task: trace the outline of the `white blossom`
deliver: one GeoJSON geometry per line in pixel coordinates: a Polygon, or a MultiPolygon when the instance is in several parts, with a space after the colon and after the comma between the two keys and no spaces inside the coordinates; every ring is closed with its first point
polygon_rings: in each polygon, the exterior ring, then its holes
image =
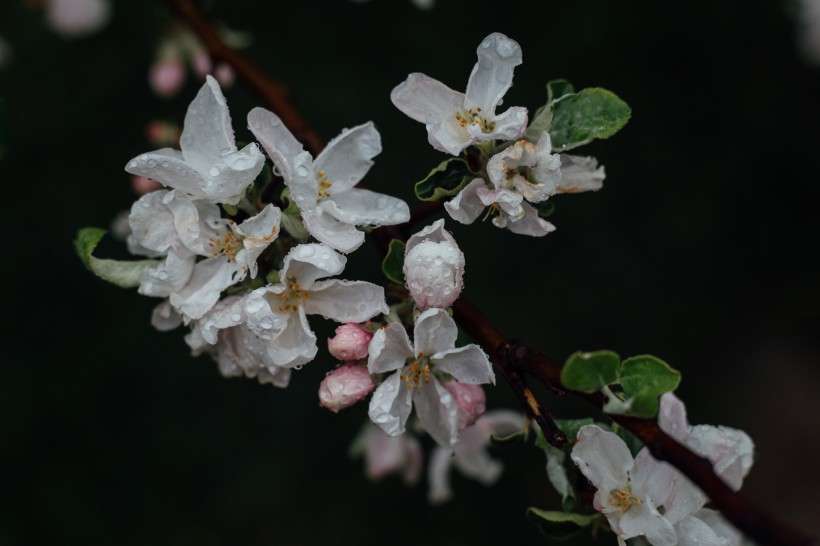
{"type": "Polygon", "coordinates": [[[443,228],[444,220],[438,220],[409,238],[406,245],[403,269],[408,289],[417,307],[422,310],[435,307],[440,308],[449,308],[458,297],[463,287],[463,278],[465,263],[465,258],[452,235],[443,228]]]}
{"type": "Polygon", "coordinates": [[[284,125],[278,116],[262,108],[255,108],[248,115],[248,126],[262,145],[283,178],[300,210],[305,227],[309,233],[321,242],[341,252],[350,253],[364,242],[364,233],[355,226],[379,226],[400,224],[408,221],[410,217],[409,208],[403,200],[356,187],[373,165],[372,159],[382,151],[380,135],[371,122],[344,131],[330,142],[315,159],[302,146],[284,125]]]}
{"type": "Polygon", "coordinates": [[[478,61],[474,67],[467,84],[466,93],[457,92],[438,81],[420,73],[413,73],[392,91],[391,99],[395,106],[411,118],[425,124],[430,144],[438,150],[457,156],[470,145],[497,139],[510,140],[520,137],[525,131],[527,124],[527,109],[522,107],[511,107],[500,115],[495,112],[507,90],[511,87],[514,68],[522,63],[522,54],[519,44],[501,33],[493,33],[486,37],[477,48],[478,61]]]}
{"type": "Polygon", "coordinates": [[[127,172],[149,178],[197,198],[219,203],[237,204],[264,166],[264,156],[253,142],[241,150],[237,150],[227,104],[216,80],[208,75],[206,81],[189,107],[185,119],[180,144],[181,151],[166,148],[142,154],[132,159],[126,166],[127,172]]]}
{"type": "Polygon", "coordinates": [[[431,454],[428,470],[429,489],[428,496],[430,502],[439,503],[449,500],[452,496],[449,477],[450,470],[453,465],[464,475],[488,486],[496,482],[503,471],[503,465],[490,457],[487,450],[492,436],[505,436],[521,430],[525,425],[525,418],[519,413],[507,410],[495,410],[487,413],[470,426],[461,431],[460,439],[451,450],[437,445],[431,454]]]}
{"type": "Polygon", "coordinates": [[[495,378],[487,355],[475,344],[454,349],[457,333],[455,321],[442,309],[433,308],[423,312],[416,320],[412,345],[402,325],[393,322],[376,332],[371,340],[368,369],[373,374],[393,372],[378,386],[370,401],[369,412],[370,419],[392,437],[404,432],[413,405],[423,427],[441,446],[452,447],[458,439],[458,406],[452,396],[436,377],[438,373],[445,373],[462,382],[474,384],[494,383],[495,378]]]}

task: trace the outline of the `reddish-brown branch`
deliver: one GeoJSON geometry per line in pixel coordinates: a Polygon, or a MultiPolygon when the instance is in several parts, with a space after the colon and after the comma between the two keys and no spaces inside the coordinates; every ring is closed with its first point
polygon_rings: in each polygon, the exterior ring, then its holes
{"type": "MultiPolygon", "coordinates": [[[[711,464],[663,432],[654,421],[621,416],[610,417],[646,444],[656,458],[666,461],[679,469],[705,492],[722,514],[738,528],[761,545],[800,545],[815,544],[815,539],[790,528],[762,511],[740,494],[730,489],[714,472],[711,464]]],[[[557,444],[566,441],[527,384],[524,373],[534,377],[557,393],[571,392],[600,409],[604,400],[600,394],[592,395],[565,390],[560,380],[561,365],[536,350],[507,339],[470,303],[462,297],[454,305],[455,316],[462,328],[487,350],[496,366],[515,392],[524,409],[541,427],[548,439],[557,444]]],[[[213,27],[192,0],[163,0],[200,38],[214,58],[229,63],[239,76],[284,123],[314,156],[324,147],[323,141],[294,107],[287,89],[269,78],[245,57],[225,44],[213,27]]],[[[407,230],[397,227],[376,229],[377,239],[384,250],[391,237],[407,239],[407,230]]],[[[421,221],[438,210],[441,202],[433,202],[420,207],[411,217],[412,222],[421,221]]]]}

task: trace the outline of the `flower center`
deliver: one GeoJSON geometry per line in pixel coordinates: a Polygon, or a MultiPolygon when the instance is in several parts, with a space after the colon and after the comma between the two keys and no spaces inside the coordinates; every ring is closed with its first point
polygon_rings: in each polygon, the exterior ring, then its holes
{"type": "Polygon", "coordinates": [[[275,294],[276,297],[282,301],[282,303],[279,307],[279,311],[295,313],[304,300],[309,298],[309,293],[305,290],[301,289],[298,283],[291,279],[288,279],[288,283],[285,290],[279,294],[275,294]]]}
{"type": "Polygon", "coordinates": [[[239,238],[229,229],[228,229],[223,237],[218,237],[208,242],[208,245],[212,252],[211,256],[216,257],[220,255],[225,255],[231,263],[235,260],[236,256],[243,246],[239,238]]]}
{"type": "Polygon", "coordinates": [[[613,490],[611,493],[610,505],[623,513],[633,506],[641,503],[640,499],[632,495],[631,486],[627,484],[623,489],[617,490],[613,490]]]}
{"type": "Polygon", "coordinates": [[[331,193],[330,189],[333,184],[328,178],[324,170],[320,170],[317,174],[318,190],[318,199],[324,199],[330,197],[331,193]]]}
{"type": "Polygon", "coordinates": [[[455,117],[456,120],[462,128],[466,128],[469,125],[481,127],[480,128],[483,133],[489,133],[493,131],[495,127],[495,123],[487,120],[481,115],[481,108],[479,107],[475,109],[472,108],[456,112],[455,117]]]}
{"type": "Polygon", "coordinates": [[[425,357],[424,352],[420,352],[417,358],[412,357],[408,358],[408,363],[402,371],[400,377],[410,389],[422,387],[424,384],[428,384],[432,375],[430,367],[429,359],[425,357]]]}

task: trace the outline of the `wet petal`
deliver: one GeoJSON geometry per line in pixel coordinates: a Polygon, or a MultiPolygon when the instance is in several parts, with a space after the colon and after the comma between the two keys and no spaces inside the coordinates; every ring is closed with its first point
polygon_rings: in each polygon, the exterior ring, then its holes
{"type": "Polygon", "coordinates": [[[574,193],[586,191],[596,191],[602,188],[605,177],[605,171],[603,166],[598,167],[597,159],[590,157],[575,156],[566,154],[561,154],[561,178],[557,188],[558,193],[574,193]]]}
{"type": "Polygon", "coordinates": [[[399,372],[395,372],[382,382],[372,395],[368,412],[369,418],[389,436],[396,436],[405,432],[406,422],[412,408],[412,393],[401,380],[399,372]]]}
{"type": "Polygon", "coordinates": [[[168,300],[165,300],[154,308],[152,312],[151,323],[158,331],[169,331],[179,327],[182,323],[182,318],[173,308],[168,300]]]}
{"type": "Polygon", "coordinates": [[[613,433],[605,431],[594,425],[588,425],[581,428],[571,454],[572,459],[580,470],[599,491],[603,497],[607,497],[612,489],[620,487],[627,482],[628,474],[634,463],[633,457],[623,440],[613,433]]]}
{"type": "Polygon", "coordinates": [[[452,498],[452,493],[449,476],[451,467],[453,462],[453,453],[452,449],[446,449],[439,446],[433,448],[428,466],[428,501],[434,504],[439,504],[447,501],[452,498]]]}
{"type": "Polygon", "coordinates": [[[455,220],[463,224],[471,224],[480,216],[485,207],[475,190],[481,187],[487,187],[481,178],[476,178],[461,190],[452,200],[443,204],[449,215],[455,220]]]}
{"type": "Polygon", "coordinates": [[[537,210],[527,203],[521,203],[524,210],[524,215],[521,219],[508,224],[506,228],[514,233],[536,237],[544,236],[556,229],[554,225],[538,216],[537,210]]]}
{"type": "Polygon", "coordinates": [[[331,194],[342,192],[350,189],[361,181],[373,165],[372,158],[382,152],[380,135],[371,122],[352,128],[346,129],[338,136],[330,141],[314,161],[314,172],[318,175],[327,177],[327,181],[332,184],[330,188],[331,194]]]}
{"type": "Polygon", "coordinates": [[[648,541],[654,546],[674,546],[677,542],[677,535],[671,523],[664,518],[653,505],[651,499],[647,498],[639,504],[634,505],[624,512],[620,519],[619,524],[624,539],[642,535],[646,536],[648,541]]]}
{"type": "Polygon", "coordinates": [[[210,76],[206,76],[206,81],[189,107],[185,116],[183,132],[180,138],[180,145],[184,159],[196,169],[203,172],[225,151],[236,151],[231,120],[226,101],[216,80],[210,76]]]}
{"type": "Polygon", "coordinates": [[[206,184],[206,179],[203,173],[199,172],[183,158],[181,152],[168,148],[157,150],[141,154],[128,162],[125,169],[128,173],[146,177],[167,186],[184,192],[197,197],[205,197],[204,188],[206,184]]]}
{"type": "Polygon", "coordinates": [[[202,260],[195,265],[190,278],[184,287],[170,295],[171,304],[183,315],[191,319],[199,319],[217,302],[222,291],[245,278],[244,269],[234,262],[230,261],[224,256],[202,260]]]}
{"type": "Polygon", "coordinates": [[[431,356],[431,361],[435,364],[436,369],[450,374],[462,383],[476,384],[495,383],[495,377],[488,357],[478,345],[472,344],[456,349],[452,349],[437,353],[431,356]]]}
{"type": "Polygon", "coordinates": [[[658,418],[659,427],[665,432],[680,442],[683,442],[688,435],[690,426],[687,420],[686,408],[683,402],[673,393],[669,392],[663,394],[660,398],[660,408],[658,418]]]}
{"type": "Polygon", "coordinates": [[[415,355],[423,354],[429,357],[453,348],[458,334],[458,329],[454,320],[442,309],[432,308],[427,310],[416,318],[414,330],[414,345],[415,355]]]}
{"type": "Polygon", "coordinates": [[[514,68],[522,63],[522,53],[519,44],[501,33],[492,33],[483,40],[477,49],[478,62],[473,69],[467,85],[465,103],[466,108],[481,108],[485,115],[492,115],[501,99],[512,84],[514,68]]]}
{"type": "Polygon", "coordinates": [[[346,224],[353,225],[368,225],[377,226],[401,224],[409,221],[410,217],[409,207],[403,200],[393,197],[363,189],[351,189],[338,194],[334,194],[329,198],[320,202],[318,206],[324,214],[328,214],[346,224]]]}
{"type": "Polygon", "coordinates": [[[709,525],[696,517],[690,516],[683,520],[675,526],[678,538],[677,546],[728,546],[726,540],[719,537],[709,525]]]}
{"type": "Polygon", "coordinates": [[[302,290],[310,290],[317,279],[336,275],[342,272],[346,263],[346,258],[325,245],[313,243],[296,245],[285,258],[283,268],[280,273],[280,279],[282,283],[292,279],[299,284],[302,290]]]}
{"type": "Polygon", "coordinates": [[[247,119],[249,128],[286,181],[290,181],[293,177],[294,159],[304,150],[302,145],[287,128],[277,115],[263,108],[255,107],[248,115],[247,119]]]}
{"type": "Polygon", "coordinates": [[[138,291],[142,295],[167,298],[186,284],[190,278],[194,267],[195,256],[184,250],[180,252],[172,251],[166,256],[165,261],[156,266],[149,269],[143,273],[138,291]]]}
{"type": "Polygon", "coordinates": [[[368,370],[371,374],[388,372],[402,368],[409,357],[413,359],[415,355],[406,332],[400,323],[390,323],[375,332],[369,346],[368,370]]]}
{"type": "Polygon", "coordinates": [[[256,276],[258,267],[257,260],[259,255],[277,238],[281,216],[281,210],[269,203],[263,210],[256,215],[248,219],[238,226],[237,232],[244,237],[242,242],[243,248],[237,256],[237,262],[248,267],[251,278],[256,276]]]}
{"type": "Polygon", "coordinates": [[[696,425],[691,428],[688,436],[685,441],[686,445],[698,454],[707,458],[711,461],[717,474],[736,491],[740,488],[753,463],[754,445],[750,437],[744,432],[740,430],[722,426],[696,425]]]}
{"type": "Polygon", "coordinates": [[[464,94],[451,89],[439,81],[420,73],[411,73],[404,82],[395,87],[391,93],[391,100],[398,109],[411,118],[424,124],[436,124],[447,118],[454,117],[455,113],[464,107],[464,94]]]}
{"type": "Polygon", "coordinates": [[[457,405],[451,394],[433,377],[430,382],[412,390],[416,413],[423,427],[438,444],[444,447],[453,447],[458,439],[457,420],[457,405]]]}
{"type": "Polygon", "coordinates": [[[310,328],[303,308],[299,307],[297,313],[292,313],[283,330],[271,340],[266,343],[269,355],[274,365],[280,367],[291,368],[303,365],[313,360],[317,354],[318,348],[315,335],[310,328]]]}
{"type": "Polygon", "coordinates": [[[344,253],[349,253],[357,249],[364,241],[364,233],[360,231],[350,224],[344,223],[328,214],[321,214],[305,213],[303,208],[303,220],[306,230],[318,240],[332,248],[344,253]]]}
{"type": "Polygon", "coordinates": [[[351,281],[332,279],[315,283],[304,303],[306,314],[319,314],[326,318],[343,323],[350,322],[357,323],[366,321],[380,313],[387,314],[389,310],[385,300],[384,289],[380,286],[364,281],[351,281]]]}

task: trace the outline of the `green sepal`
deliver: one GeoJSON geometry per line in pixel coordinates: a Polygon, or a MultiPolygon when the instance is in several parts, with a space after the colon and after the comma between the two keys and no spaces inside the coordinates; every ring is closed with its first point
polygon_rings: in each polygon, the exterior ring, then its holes
{"type": "Polygon", "coordinates": [[[283,201],[287,201],[288,205],[282,212],[280,223],[281,227],[292,237],[297,241],[303,243],[307,241],[310,235],[303,224],[300,210],[295,202],[289,199],[289,195],[283,190],[282,197],[283,201]]]}
{"type": "Polygon", "coordinates": [[[600,516],[599,514],[594,514],[588,515],[573,513],[554,511],[547,511],[532,507],[529,507],[526,512],[527,517],[538,526],[541,532],[553,540],[567,540],[581,533],[593,525],[600,516]]]}
{"type": "Polygon", "coordinates": [[[74,243],[76,252],[86,268],[100,278],[123,288],[133,288],[139,286],[142,275],[146,270],[159,264],[159,260],[122,261],[107,259],[100,259],[93,256],[93,251],[107,231],[99,228],[88,227],[78,230],[74,243]]]}
{"type": "Polygon", "coordinates": [[[628,414],[640,417],[653,417],[659,412],[659,398],[663,393],[675,390],[679,385],[681,378],[681,374],[663,361],[651,355],[641,355],[628,358],[621,363],[618,382],[623,389],[624,397],[632,402],[628,414]]]}
{"type": "Polygon", "coordinates": [[[490,440],[490,445],[494,447],[503,448],[509,447],[522,444],[527,440],[527,430],[523,429],[514,432],[508,435],[503,436],[491,435],[490,440]]]}
{"type": "Polygon", "coordinates": [[[569,389],[587,393],[593,393],[608,385],[617,381],[620,362],[620,357],[615,353],[611,351],[579,352],[579,351],[569,357],[561,372],[561,381],[564,386],[569,389]]]}
{"type": "Polygon", "coordinates": [[[548,130],[551,136],[553,152],[566,151],[590,142],[595,139],[609,138],[620,130],[628,121],[631,115],[631,108],[614,93],[602,88],[589,88],[576,93],[565,95],[552,103],[552,119],[548,130]]]}
{"type": "Polygon", "coordinates": [[[426,178],[415,184],[415,191],[417,198],[423,201],[433,201],[456,194],[468,183],[476,177],[469,169],[467,162],[460,158],[450,158],[431,170],[426,178]]]}
{"type": "Polygon", "coordinates": [[[235,216],[238,212],[239,208],[235,205],[227,204],[228,203],[225,203],[221,204],[222,207],[229,216],[235,216]]]}
{"type": "Polygon", "coordinates": [[[405,285],[405,279],[403,271],[405,252],[405,243],[397,239],[392,239],[389,244],[388,252],[382,262],[381,267],[384,274],[389,280],[395,283],[405,285]]]}
{"type": "Polygon", "coordinates": [[[279,284],[280,281],[279,272],[278,270],[272,270],[266,275],[265,280],[268,284],[279,284]]]}

